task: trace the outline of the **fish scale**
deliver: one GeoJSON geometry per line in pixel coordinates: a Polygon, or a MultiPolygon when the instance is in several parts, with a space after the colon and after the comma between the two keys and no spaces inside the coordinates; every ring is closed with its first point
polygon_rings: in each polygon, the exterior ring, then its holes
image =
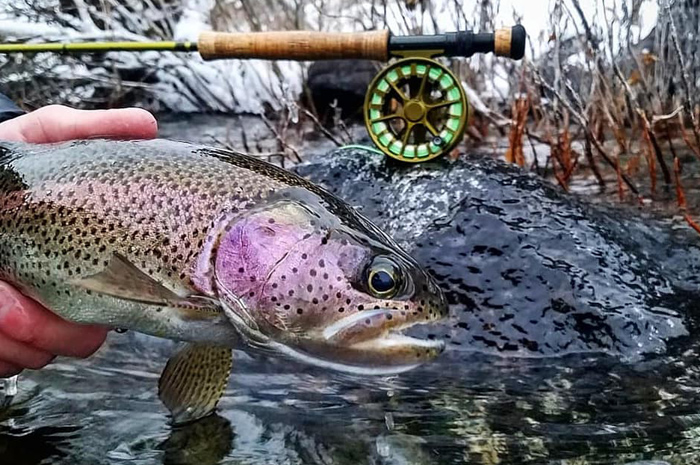
{"type": "Polygon", "coordinates": [[[245,155],[170,141],[108,141],[96,140],[47,145],[0,143],[0,276],[65,319],[75,322],[107,325],[198,344],[182,353],[167,368],[160,395],[176,419],[191,419],[209,412],[223,391],[222,366],[229,366],[230,347],[261,348],[303,361],[344,371],[382,373],[403,371],[435,357],[445,346],[439,341],[420,340],[399,334],[407,326],[441,320],[447,312],[444,297],[432,278],[390,238],[351,207],[319,187],[280,168],[245,155]],[[371,276],[382,276],[374,281],[389,288],[375,289],[371,276]],[[175,392],[186,385],[193,392],[175,392]]]}

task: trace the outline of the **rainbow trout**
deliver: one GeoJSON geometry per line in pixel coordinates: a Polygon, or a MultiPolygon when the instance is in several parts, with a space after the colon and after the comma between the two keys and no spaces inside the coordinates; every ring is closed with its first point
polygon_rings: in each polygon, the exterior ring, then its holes
{"type": "Polygon", "coordinates": [[[143,141],[92,141],[39,145],[0,142],[0,279],[8,281],[67,320],[127,329],[190,343],[170,359],[159,381],[160,396],[176,423],[196,419],[213,411],[226,386],[232,363],[232,348],[261,348],[317,365],[350,372],[383,374],[404,371],[437,356],[445,347],[442,341],[414,339],[400,332],[414,324],[435,322],[446,316],[447,308],[443,295],[429,275],[391,239],[344,202],[314,184],[268,163],[238,153],[163,140],[143,141]]]}

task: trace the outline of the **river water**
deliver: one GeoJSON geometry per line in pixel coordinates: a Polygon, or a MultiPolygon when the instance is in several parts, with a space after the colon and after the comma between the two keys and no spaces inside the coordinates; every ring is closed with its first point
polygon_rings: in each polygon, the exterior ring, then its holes
{"type": "MultiPolygon", "coordinates": [[[[446,355],[433,363],[399,376],[384,378],[340,375],[279,359],[254,357],[237,350],[232,378],[215,416],[175,430],[169,427],[167,413],[157,398],[157,378],[177,344],[142,335],[112,333],[103,349],[88,360],[59,359],[44,370],[24,373],[20,378],[19,393],[8,410],[0,410],[0,465],[162,464],[393,464],[622,464],[651,465],[700,463],[700,366],[696,365],[696,348],[672,357],[630,364],[611,358],[578,355],[563,358],[515,359],[474,355],[466,365],[446,355]]],[[[278,151],[275,139],[258,119],[196,118],[187,121],[163,119],[161,126],[162,137],[208,143],[241,144],[240,123],[246,124],[246,141],[258,152],[278,151]]],[[[300,145],[302,153],[326,152],[333,144],[322,138],[300,145]]]]}

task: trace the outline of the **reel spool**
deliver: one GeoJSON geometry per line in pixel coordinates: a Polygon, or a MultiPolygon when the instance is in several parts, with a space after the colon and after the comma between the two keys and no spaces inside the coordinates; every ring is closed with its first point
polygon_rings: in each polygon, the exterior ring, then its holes
{"type": "Polygon", "coordinates": [[[449,69],[432,59],[416,57],[409,57],[397,61],[384,68],[374,79],[370,85],[365,99],[364,112],[365,125],[371,138],[378,148],[388,156],[403,162],[424,162],[448,153],[461,141],[467,124],[470,110],[467,98],[460,82],[449,69]]]}

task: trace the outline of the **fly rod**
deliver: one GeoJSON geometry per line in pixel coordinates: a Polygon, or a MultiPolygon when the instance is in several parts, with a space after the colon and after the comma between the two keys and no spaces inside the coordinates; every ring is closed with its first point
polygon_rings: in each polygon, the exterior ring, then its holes
{"type": "Polygon", "coordinates": [[[341,33],[306,31],[285,31],[238,33],[204,32],[200,34],[197,41],[113,42],[33,43],[0,44],[0,54],[33,53],[51,52],[72,54],[77,53],[101,53],[115,51],[143,52],[148,51],[198,52],[204,60],[225,59],[250,59],[314,61],[328,59],[364,59],[387,61],[392,57],[403,56],[412,52],[430,52],[430,56],[452,56],[469,57],[476,53],[492,53],[518,60],[524,55],[526,33],[522,26],[518,25],[512,28],[501,29],[493,33],[475,33],[468,31],[431,35],[399,36],[392,35],[386,30],[352,33],[341,33]]]}
{"type": "Polygon", "coordinates": [[[469,117],[469,104],[461,83],[449,69],[433,59],[440,56],[451,57],[469,57],[475,54],[493,53],[497,56],[518,60],[525,56],[526,32],[523,26],[517,25],[490,33],[477,33],[465,31],[431,35],[397,36],[386,30],[350,33],[303,31],[282,31],[239,33],[205,32],[200,34],[197,41],[37,43],[0,44],[0,54],[28,54],[49,52],[65,54],[102,53],[115,51],[134,52],[155,51],[196,52],[205,60],[228,59],[253,59],[311,61],[335,59],[367,59],[385,62],[398,58],[383,68],[368,87],[364,107],[364,121],[370,136],[380,150],[388,156],[404,162],[421,162],[430,160],[450,151],[461,141],[469,117]]]}

